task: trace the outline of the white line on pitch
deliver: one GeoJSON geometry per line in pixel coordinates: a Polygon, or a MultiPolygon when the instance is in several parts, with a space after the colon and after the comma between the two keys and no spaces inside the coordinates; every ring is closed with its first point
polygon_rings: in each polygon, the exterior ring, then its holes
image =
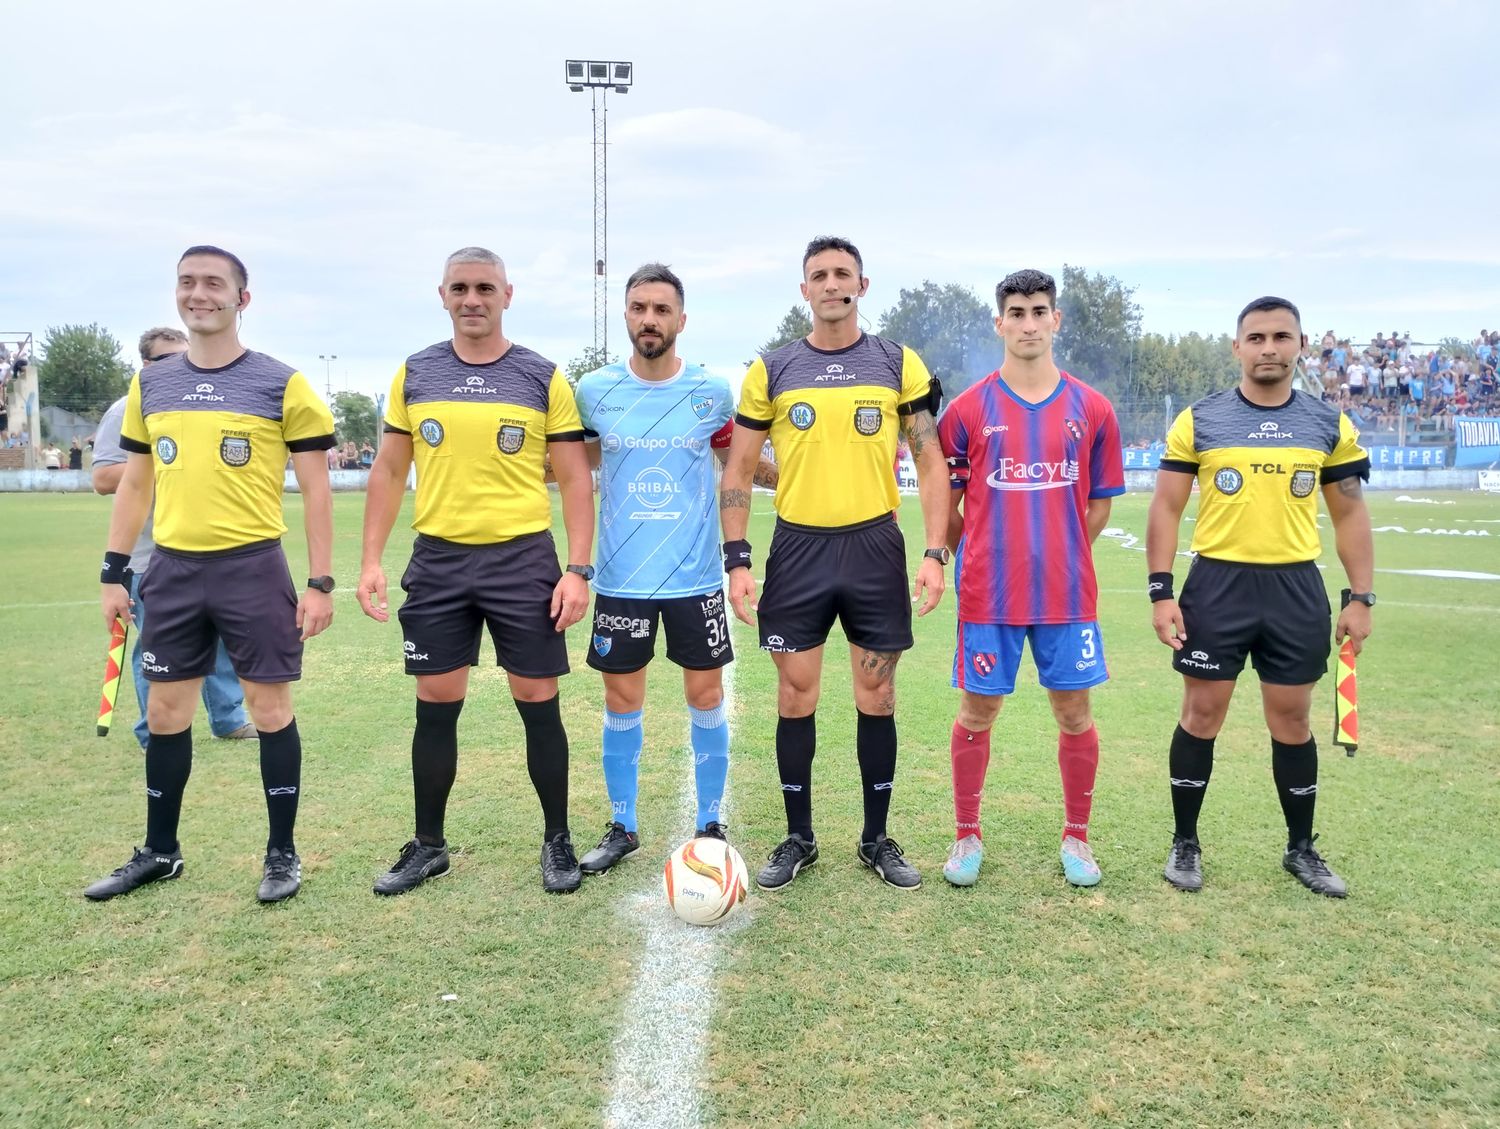
{"type": "MultiPolygon", "coordinates": [[[[678,920],[666,903],[660,867],[653,867],[647,881],[631,895],[623,912],[644,930],[644,943],[640,963],[613,1050],[613,1079],[603,1124],[610,1129],[695,1129],[703,1122],[700,1086],[715,997],[715,978],[723,963],[719,953],[730,937],[750,922],[743,909],[721,927],[693,927],[678,920]]],[[[679,796],[678,824],[691,830],[696,812],[691,746],[679,796]]],[[[733,716],[733,663],[723,669],[726,716],[733,716]]],[[[662,847],[677,843],[676,828],[662,828],[662,847]]]]}

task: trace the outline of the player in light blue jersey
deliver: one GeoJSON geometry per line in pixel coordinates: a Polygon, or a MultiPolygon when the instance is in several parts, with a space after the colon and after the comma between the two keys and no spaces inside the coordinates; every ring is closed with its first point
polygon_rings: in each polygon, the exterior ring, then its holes
{"type": "MultiPolygon", "coordinates": [[[[634,351],[628,359],[583,376],[575,393],[591,460],[599,472],[599,552],[593,583],[596,596],[588,665],[601,672],[606,688],[602,764],[613,813],[602,840],[580,862],[585,874],[599,874],[639,850],[636,804],[647,676],[659,623],[665,626],[667,658],[682,668],[689,715],[697,795],[697,834],[725,839],[721,808],[728,767],[729,740],[721,671],[733,658],[725,606],[718,534],[714,456],[724,460],[733,426],[734,397],[728,382],[678,358],[674,342],[685,323],[683,283],[667,266],[648,263],[627,280],[625,320],[634,351]]],[[[775,466],[763,460],[755,481],[774,487],[775,466]]]]}

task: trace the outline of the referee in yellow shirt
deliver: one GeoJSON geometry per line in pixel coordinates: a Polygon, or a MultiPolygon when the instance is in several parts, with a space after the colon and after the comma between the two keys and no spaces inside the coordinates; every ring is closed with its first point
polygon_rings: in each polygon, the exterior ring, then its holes
{"type": "Polygon", "coordinates": [[[246,705],[259,734],[261,771],[270,825],[259,900],[278,902],[297,894],[302,873],[293,838],[300,789],[301,745],[290,684],[300,678],[303,644],[332,622],[332,510],[325,451],[335,444],[332,416],[301,372],[239,343],[238,324],[251,299],[244,263],[224,249],[201,244],[185,251],[177,267],[176,305],[189,334],[188,350],[145,367],[131,382],[120,435],[128,461],[117,489],[101,580],[104,623],[131,615],[129,554],[154,503],[156,552],[138,592],[150,609],[141,637],[142,672],[148,681],[146,757],[147,835],[129,862],[84,891],[91,900],[106,900],[150,882],[179,877],[184,867],[177,836],[181,804],[192,763],[191,722],[204,678],[215,668],[218,639],[222,639],[244,690],[246,705]],[[310,576],[299,597],[282,550],[284,471],[289,454],[303,499],[310,576]]]}
{"type": "Polygon", "coordinates": [[[1307,343],[1296,306],[1283,298],[1263,297],[1248,304],[1239,316],[1233,349],[1243,372],[1237,387],[1209,395],[1182,412],[1170,427],[1148,517],[1147,554],[1153,626],[1184,680],[1183,710],[1170,745],[1171,790],[1176,827],[1163,877],[1179,889],[1197,891],[1203,882],[1197,821],[1212,770],[1214,742],[1225,720],[1237,677],[1249,657],[1260,679],[1263,710],[1271,740],[1273,775],[1289,832],[1282,865],[1309,889],[1324,896],[1345,897],[1346,883],[1331,871],[1312,843],[1318,778],[1317,748],[1308,724],[1314,687],[1326,671],[1331,639],[1351,638],[1356,652],[1371,632],[1373,541],[1361,485],[1371,466],[1350,422],[1335,406],[1292,388],[1293,372],[1307,343]],[[1320,550],[1317,493],[1322,492],[1352,594],[1334,624],[1324,583],[1316,563],[1320,550]],[[1196,480],[1200,502],[1191,547],[1196,556],[1177,601],[1172,576],[1181,519],[1196,480]]]}
{"type": "Polygon", "coordinates": [[[782,888],[819,857],[812,826],[811,781],[824,646],[836,620],[849,641],[857,713],[856,748],[863,786],[864,822],[856,857],[889,884],[905,890],[920,886],[920,874],[886,832],[897,757],[894,675],[900,654],[912,646],[911,599],[921,599],[920,616],[937,606],[945,587],[948,474],[933,420],[933,380],[913,350],[859,329],[858,301],[869,288],[858,249],[845,238],[819,236],[804,251],[802,294],[812,311],[813,333],[759,358],[746,373],[721,488],[721,518],[731,603],[739,620],[752,625],[751,609],[758,610],[761,647],[770,652],[778,670],[777,759],[789,832],[757,876],[762,889],[782,888]],[[757,608],[747,533],[752,475],[768,432],[779,469],[777,523],[766,565],[765,596],[757,608]],[[906,436],[917,469],[926,545],[912,596],[908,597],[905,541],[894,517],[900,500],[892,472],[898,431],[906,436]]]}
{"type": "Polygon", "coordinates": [[[453,337],[410,356],[393,379],[383,441],[369,477],[358,597],[364,613],[383,623],[389,618],[381,557],[401,504],[407,475],[415,460],[417,480],[414,528],[418,534],[402,584],[408,596],[400,611],[406,672],[416,677],[416,721],[411,751],[415,804],[415,834],[373,889],[378,895],[402,894],[450,868],[443,821],[457,766],[457,724],[486,626],[525,730],[527,767],[543,810],[542,883],[548,893],[576,890],[582,878],[568,832],[568,740],[560,717],[558,678],[570,670],[563,631],[587,614],[594,514],[592,480],[583,442],[584,434],[570,387],[558,366],[503,336],[502,319],[514,293],[501,258],[485,248],[467,247],[448,257],[438,292],[453,324],[453,337]],[[559,570],[543,461],[549,459],[561,490],[569,567],[559,570]]]}

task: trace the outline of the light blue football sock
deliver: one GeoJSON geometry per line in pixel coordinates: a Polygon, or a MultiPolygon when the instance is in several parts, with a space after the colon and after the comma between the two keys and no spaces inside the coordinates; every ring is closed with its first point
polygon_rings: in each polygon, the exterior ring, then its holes
{"type": "Polygon", "coordinates": [[[722,700],[719,705],[709,710],[689,709],[691,720],[691,744],[694,756],[695,778],[697,801],[697,828],[702,831],[710,821],[722,822],[722,806],[729,764],[729,734],[725,704],[722,700]]]}
{"type": "Polygon", "coordinates": [[[643,744],[643,735],[641,727],[642,711],[620,714],[605,710],[602,740],[602,766],[612,809],[612,819],[632,833],[637,831],[638,766],[643,744]]]}

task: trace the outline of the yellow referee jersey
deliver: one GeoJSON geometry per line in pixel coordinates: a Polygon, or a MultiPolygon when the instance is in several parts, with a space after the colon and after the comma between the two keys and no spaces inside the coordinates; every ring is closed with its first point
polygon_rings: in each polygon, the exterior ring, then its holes
{"type": "Polygon", "coordinates": [[[774,502],[779,515],[789,522],[820,527],[836,527],[858,523],[897,510],[900,501],[893,469],[900,416],[924,406],[930,383],[929,372],[915,351],[872,334],[862,334],[857,343],[840,350],[824,351],[800,339],[755,360],[747,371],[736,416],[737,425],[760,431],[768,430],[780,473],[774,502]]]}
{"type": "Polygon", "coordinates": [[[465,544],[495,543],[551,528],[551,507],[544,479],[544,459],[547,442],[583,441],[583,430],[571,390],[561,369],[535,352],[514,343],[498,361],[472,365],[459,359],[448,340],[410,356],[393,379],[385,424],[387,430],[412,435],[417,480],[414,528],[421,533],[465,544]]]}
{"type": "Polygon", "coordinates": [[[1179,414],[1169,430],[1159,472],[1195,474],[1201,491],[1191,550],[1212,558],[1243,563],[1286,564],[1317,559],[1321,548],[1316,522],[1318,487],[1353,475],[1368,478],[1370,463],[1348,418],[1335,407],[1298,390],[1280,407],[1266,408],[1252,404],[1235,388],[1207,396],[1179,414]]]}
{"type": "Polygon", "coordinates": [[[207,370],[191,364],[185,352],[157,362],[137,374],[130,385],[121,430],[121,448],[153,456],[155,486],[154,535],[159,546],[189,552],[218,551],[280,537],[285,531],[282,502],[287,453],[329,449],[335,444],[333,416],[302,373],[266,355],[249,350],[227,366],[207,370]]]}

